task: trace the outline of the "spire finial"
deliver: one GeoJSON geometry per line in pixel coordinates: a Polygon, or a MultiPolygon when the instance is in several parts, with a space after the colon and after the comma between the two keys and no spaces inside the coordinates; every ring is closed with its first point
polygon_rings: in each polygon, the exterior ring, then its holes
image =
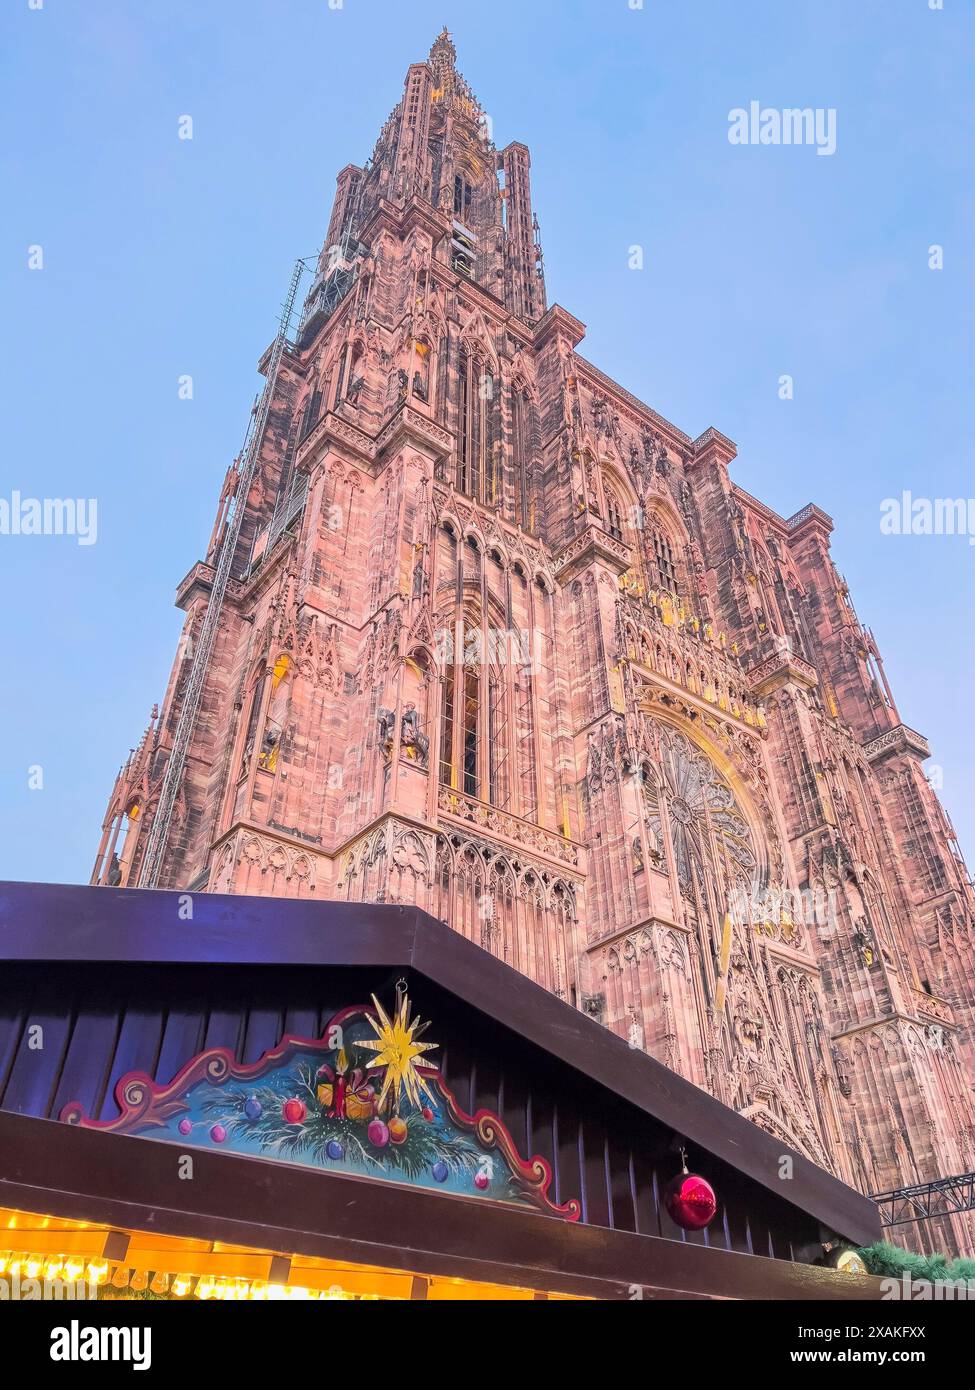
{"type": "Polygon", "coordinates": [[[454,70],[456,61],[456,49],[451,36],[446,26],[444,26],[431,48],[429,58],[436,70],[447,69],[454,70]]]}

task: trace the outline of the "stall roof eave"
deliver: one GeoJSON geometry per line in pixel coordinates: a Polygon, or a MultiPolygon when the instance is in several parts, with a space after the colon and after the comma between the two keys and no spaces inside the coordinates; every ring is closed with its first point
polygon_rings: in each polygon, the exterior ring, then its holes
{"type": "Polygon", "coordinates": [[[378,966],[414,971],[711,1154],[723,1160],[782,1198],[782,1158],[793,1160],[787,1201],[814,1217],[829,1230],[866,1245],[880,1237],[880,1219],[874,1203],[688,1081],[422,911],[411,906],[205,894],[192,894],[192,920],[179,910],[184,894],[168,891],[0,882],[0,961],[30,961],[333,967],[378,966]]]}

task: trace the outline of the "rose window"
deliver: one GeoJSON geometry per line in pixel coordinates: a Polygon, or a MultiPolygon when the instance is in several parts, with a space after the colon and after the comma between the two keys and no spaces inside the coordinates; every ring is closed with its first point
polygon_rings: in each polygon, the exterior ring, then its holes
{"type": "Polygon", "coordinates": [[[700,876],[705,865],[717,857],[726,860],[732,879],[753,878],[757,863],[751,833],[731,788],[707,756],[677,731],[664,731],[661,736],[662,767],[674,855],[680,885],[685,891],[692,883],[695,869],[700,876]]]}

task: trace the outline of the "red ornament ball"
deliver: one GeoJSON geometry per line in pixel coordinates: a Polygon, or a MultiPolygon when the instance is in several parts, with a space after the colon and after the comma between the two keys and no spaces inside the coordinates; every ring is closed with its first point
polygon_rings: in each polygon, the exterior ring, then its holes
{"type": "Polygon", "coordinates": [[[701,1230],[708,1226],[716,1214],[717,1200],[713,1189],[706,1180],[685,1170],[677,1175],[668,1185],[664,1194],[666,1209],[676,1225],[685,1230],[701,1230]]]}
{"type": "Polygon", "coordinates": [[[282,1116],[287,1124],[301,1124],[306,1117],[307,1109],[305,1103],[296,1097],[285,1101],[282,1107],[282,1116]]]}
{"type": "Polygon", "coordinates": [[[433,1110],[428,1106],[424,1106],[421,1111],[422,1118],[428,1123],[433,1121],[434,1117],[433,1110]]]}
{"type": "Polygon", "coordinates": [[[477,1189],[483,1191],[489,1188],[490,1180],[487,1174],[483,1171],[478,1171],[474,1177],[474,1184],[477,1189]]]}
{"type": "Polygon", "coordinates": [[[370,1143],[377,1147],[384,1147],[389,1143],[390,1137],[390,1131],[386,1123],[376,1118],[368,1125],[367,1134],[370,1143]]]}

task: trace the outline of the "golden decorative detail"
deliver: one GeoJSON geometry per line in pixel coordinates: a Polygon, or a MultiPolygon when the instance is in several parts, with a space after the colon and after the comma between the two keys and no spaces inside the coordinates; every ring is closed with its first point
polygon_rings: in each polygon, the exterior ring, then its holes
{"type": "Polygon", "coordinates": [[[376,996],[372,994],[372,1002],[379,1019],[367,1018],[378,1037],[356,1044],[377,1054],[373,1065],[385,1067],[385,1073],[377,1104],[377,1111],[382,1112],[387,1097],[391,1096],[394,1110],[398,1113],[403,1093],[413,1105],[419,1106],[422,1095],[434,1098],[416,1065],[416,1059],[425,1053],[436,1049],[440,1045],[416,1041],[418,1032],[422,1033],[428,1025],[420,1023],[419,1017],[410,1021],[408,998],[404,987],[397,986],[397,1007],[392,1021],[386,1014],[376,996]]]}

